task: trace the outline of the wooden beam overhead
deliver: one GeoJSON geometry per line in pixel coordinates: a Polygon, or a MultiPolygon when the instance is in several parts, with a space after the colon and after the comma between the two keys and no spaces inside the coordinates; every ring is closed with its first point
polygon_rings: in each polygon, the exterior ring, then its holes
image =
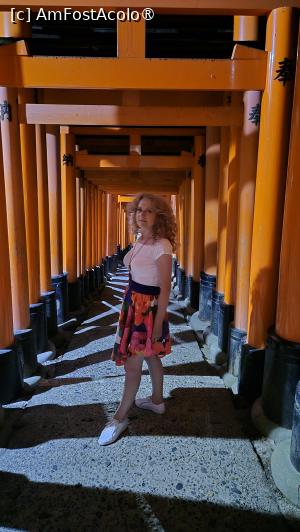
{"type": "MultiPolygon", "coordinates": [[[[300,7],[300,2],[297,0],[200,0],[186,0],[183,5],[182,0],[151,0],[151,7],[155,13],[172,14],[192,14],[205,15],[203,14],[216,15],[222,14],[231,15],[262,15],[266,14],[277,7],[284,7],[291,6],[300,7]]],[[[127,0],[124,9],[124,1],[118,0],[101,0],[101,6],[106,10],[121,10],[126,11],[126,8],[141,10],[150,6],[148,0],[127,0]]],[[[9,10],[12,6],[18,9],[29,7],[34,10],[38,10],[41,6],[41,0],[15,0],[14,2],[7,0],[1,5],[0,10],[5,11],[9,10]]],[[[93,8],[98,11],[100,5],[94,0],[69,0],[66,4],[76,10],[82,11],[93,8]]],[[[43,0],[43,7],[45,10],[50,9],[63,10],[66,5],[65,0],[43,0]]]]}
{"type": "Polygon", "coordinates": [[[28,104],[19,105],[19,119],[21,123],[33,124],[80,125],[123,126],[165,126],[169,127],[196,126],[241,126],[243,118],[243,110],[242,106],[236,107],[232,106],[202,107],[183,107],[179,108],[169,107],[160,107],[93,105],[63,105],[41,104],[28,104]]]}
{"type": "Polygon", "coordinates": [[[106,169],[104,173],[102,169],[87,169],[84,173],[86,179],[96,180],[99,179],[100,181],[109,183],[116,186],[120,181],[120,180],[128,182],[139,182],[141,183],[149,181],[157,183],[180,183],[186,176],[186,169],[177,170],[162,170],[158,169],[152,170],[142,169],[132,170],[124,169],[116,170],[106,169]]]}
{"type": "Polygon", "coordinates": [[[263,90],[265,86],[266,66],[266,59],[162,59],[120,58],[52,57],[36,56],[32,57],[20,56],[11,57],[8,63],[6,57],[0,56],[0,86],[23,88],[62,88],[83,89],[172,90],[230,90],[234,91],[257,90],[263,90]]]}
{"type": "Polygon", "coordinates": [[[167,170],[190,169],[193,164],[194,159],[192,154],[186,154],[179,156],[147,156],[131,155],[127,156],[87,155],[77,152],[75,155],[75,166],[84,169],[97,169],[104,172],[107,168],[118,171],[123,170],[131,170],[146,169],[155,171],[156,170],[167,170]]]}
{"type": "MultiPolygon", "coordinates": [[[[51,89],[38,89],[38,98],[36,103],[50,104],[97,105],[104,105],[159,106],[170,106],[179,107],[183,106],[202,107],[223,105],[224,97],[222,91],[183,91],[161,90],[128,91],[124,90],[109,90],[109,91],[81,89],[51,89]],[[129,99],[129,94],[134,97],[129,99]]],[[[8,46],[2,46],[0,49],[6,48],[8,46]]]]}
{"type": "Polygon", "coordinates": [[[122,170],[111,172],[109,169],[106,171],[85,170],[85,178],[98,186],[102,190],[116,194],[124,195],[125,194],[135,194],[141,191],[145,191],[171,193],[177,193],[180,184],[186,176],[186,170],[162,171],[158,169],[150,171],[140,170],[134,171],[122,170]]]}
{"type": "Polygon", "coordinates": [[[111,127],[89,126],[71,126],[69,129],[71,133],[76,135],[97,136],[129,136],[133,133],[143,136],[166,136],[170,137],[175,136],[200,136],[205,134],[204,128],[200,128],[178,127],[174,128],[162,127],[153,128],[149,127],[141,127],[137,128],[133,127],[128,128],[124,127],[111,127]]]}
{"type": "Polygon", "coordinates": [[[156,187],[152,184],[143,183],[143,185],[137,184],[125,184],[121,182],[118,186],[114,186],[107,184],[103,184],[98,181],[90,180],[99,186],[100,190],[108,193],[124,195],[129,194],[136,194],[140,192],[148,192],[156,194],[160,193],[171,194],[177,194],[178,192],[179,186],[173,185],[166,185],[168,186],[160,185],[156,187]]]}

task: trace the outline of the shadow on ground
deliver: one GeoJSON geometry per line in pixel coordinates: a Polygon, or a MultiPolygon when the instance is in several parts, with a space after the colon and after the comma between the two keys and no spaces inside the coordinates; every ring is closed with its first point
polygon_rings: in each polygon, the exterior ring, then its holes
{"type": "MultiPolygon", "coordinates": [[[[167,411],[163,418],[151,412],[132,407],[129,416],[131,421],[129,437],[136,435],[141,436],[155,436],[164,437],[177,436],[202,438],[242,439],[247,437],[238,419],[233,417],[233,406],[231,396],[228,390],[221,388],[174,388],[166,401],[167,411]],[[227,423],[230,415],[232,423],[227,423]]],[[[107,420],[104,408],[101,404],[97,403],[97,395],[95,390],[95,404],[86,404],[67,406],[63,406],[55,404],[46,404],[27,407],[15,427],[14,436],[8,444],[8,448],[13,449],[32,447],[54,439],[85,438],[96,438],[99,433],[99,429],[107,420]]],[[[117,403],[110,402],[110,409],[116,408],[117,403]]],[[[20,409],[14,409],[17,417],[20,409]]],[[[111,391],[115,395],[115,389],[111,391]]]]}
{"type": "Polygon", "coordinates": [[[0,526],[25,530],[29,532],[49,532],[54,530],[59,532],[88,531],[101,531],[110,532],[162,530],[180,532],[194,531],[241,532],[287,532],[287,526],[281,517],[210,503],[205,501],[197,502],[180,499],[181,484],[177,484],[178,498],[161,497],[149,494],[142,494],[98,488],[90,488],[80,485],[68,485],[30,481],[23,475],[8,473],[0,473],[0,489],[2,496],[0,500],[0,526]],[[31,505],[25,504],[28,499],[32,501],[31,505]],[[3,501],[11,501],[4,506],[3,501]]]}

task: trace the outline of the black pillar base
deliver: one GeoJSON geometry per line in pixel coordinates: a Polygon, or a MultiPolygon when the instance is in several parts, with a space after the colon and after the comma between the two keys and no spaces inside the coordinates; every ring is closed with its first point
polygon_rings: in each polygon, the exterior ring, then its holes
{"type": "Polygon", "coordinates": [[[296,470],[300,473],[300,382],[299,380],[296,390],[294,406],[292,433],[291,441],[290,456],[291,461],[296,470]]]}
{"type": "Polygon", "coordinates": [[[257,398],[261,396],[264,371],[265,350],[256,348],[247,344],[243,344],[241,351],[241,359],[240,374],[238,384],[238,393],[250,402],[254,402],[257,398]]]}
{"type": "Polygon", "coordinates": [[[84,275],[81,274],[78,278],[78,280],[80,284],[80,290],[81,304],[85,303],[84,302],[85,295],[84,290],[84,275]]]}
{"type": "Polygon", "coordinates": [[[23,374],[25,378],[33,375],[36,370],[38,366],[35,337],[34,333],[32,329],[25,329],[16,331],[15,336],[17,345],[21,347],[20,348],[22,353],[21,359],[23,366],[23,374]]]}
{"type": "Polygon", "coordinates": [[[294,400],[297,383],[300,379],[300,344],[295,342],[287,341],[277,336],[275,332],[271,332],[267,338],[264,377],[263,382],[262,405],[265,413],[268,418],[275,423],[288,429],[292,429],[294,400]]]}
{"type": "Polygon", "coordinates": [[[69,305],[69,311],[72,312],[79,310],[81,307],[81,283],[79,277],[76,281],[68,283],[69,305]]]}
{"type": "Polygon", "coordinates": [[[218,339],[218,343],[223,352],[227,352],[228,348],[228,343],[229,329],[230,325],[234,318],[234,306],[228,304],[221,300],[220,307],[219,318],[218,339]]]}
{"type": "Polygon", "coordinates": [[[20,345],[16,344],[6,349],[0,349],[0,404],[6,404],[17,398],[20,394],[22,390],[23,380],[23,356],[20,345]]]}
{"type": "Polygon", "coordinates": [[[212,295],[216,285],[216,276],[208,274],[202,271],[200,274],[200,278],[199,301],[199,314],[198,316],[201,321],[211,321],[212,315],[212,295]]]}
{"type": "Polygon", "coordinates": [[[119,260],[121,260],[121,247],[119,243],[117,246],[117,251],[116,251],[118,259],[119,260]]]}
{"type": "Polygon", "coordinates": [[[104,268],[102,263],[99,267],[100,269],[99,273],[100,281],[100,286],[103,285],[104,281],[104,268]]]}
{"type": "Polygon", "coordinates": [[[179,266],[177,269],[177,285],[179,290],[179,294],[180,294],[184,297],[186,289],[186,276],[185,272],[183,268],[179,266]]]}
{"type": "Polygon", "coordinates": [[[57,320],[58,324],[65,322],[67,319],[69,309],[68,300],[68,292],[67,273],[63,273],[52,277],[52,283],[54,290],[55,288],[56,296],[57,320]]]}
{"type": "Polygon", "coordinates": [[[176,277],[176,271],[178,264],[176,258],[173,257],[172,260],[172,273],[173,277],[176,277]]]}
{"type": "Polygon", "coordinates": [[[29,309],[30,313],[30,326],[34,334],[35,343],[35,347],[37,354],[42,353],[47,350],[48,340],[47,326],[46,307],[45,303],[42,300],[42,302],[30,305],[29,309]]]}
{"type": "Polygon", "coordinates": [[[176,271],[176,285],[179,291],[180,280],[181,272],[179,264],[177,264],[176,271]]]}
{"type": "Polygon", "coordinates": [[[94,267],[95,275],[95,289],[98,290],[100,286],[101,282],[100,281],[101,272],[100,271],[100,267],[99,265],[95,265],[94,267]]]}
{"type": "Polygon", "coordinates": [[[95,272],[94,268],[89,268],[86,272],[88,276],[89,280],[89,294],[94,293],[96,284],[95,279],[95,272]]]}
{"type": "Polygon", "coordinates": [[[196,310],[199,308],[199,289],[200,283],[191,277],[191,286],[190,305],[191,307],[196,310]]]}
{"type": "Polygon", "coordinates": [[[113,265],[114,259],[113,255],[107,257],[108,265],[108,273],[112,272],[113,270],[113,265]]]}
{"type": "Polygon", "coordinates": [[[106,257],[103,259],[104,275],[107,276],[108,272],[108,257],[106,257]]]}
{"type": "Polygon", "coordinates": [[[118,267],[118,255],[116,252],[114,255],[114,271],[116,271],[118,267]]]}
{"type": "Polygon", "coordinates": [[[84,296],[87,300],[89,297],[89,292],[90,294],[89,287],[89,279],[88,270],[86,270],[85,275],[83,277],[83,285],[84,289],[83,294],[84,292],[84,296]]]}
{"type": "Polygon", "coordinates": [[[240,378],[241,362],[241,355],[243,346],[245,342],[245,339],[247,335],[246,331],[244,331],[234,327],[230,327],[229,333],[228,348],[228,372],[234,376],[240,378]]]}
{"type": "Polygon", "coordinates": [[[51,338],[57,334],[57,322],[56,299],[56,291],[50,291],[42,294],[41,299],[45,304],[45,309],[47,324],[47,329],[48,337],[51,338]]]}
{"type": "Polygon", "coordinates": [[[220,305],[221,303],[224,299],[224,294],[219,292],[215,290],[213,290],[212,295],[212,303],[211,324],[211,333],[218,337],[219,326],[220,322],[220,305]]]}
{"type": "Polygon", "coordinates": [[[191,276],[186,276],[185,284],[184,289],[184,294],[183,292],[184,299],[188,299],[190,302],[191,297],[192,287],[192,280],[193,280],[191,276]]]}

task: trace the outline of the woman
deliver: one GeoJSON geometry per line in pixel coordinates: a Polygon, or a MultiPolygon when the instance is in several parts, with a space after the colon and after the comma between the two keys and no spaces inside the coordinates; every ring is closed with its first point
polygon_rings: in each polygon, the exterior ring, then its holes
{"type": "Polygon", "coordinates": [[[142,399],[135,399],[136,406],[161,414],[165,413],[165,406],[163,400],[163,368],[160,358],[171,352],[170,345],[169,329],[166,312],[169,299],[171,284],[172,252],[175,247],[176,223],[171,207],[161,198],[152,194],[140,193],[128,207],[129,221],[135,234],[140,235],[132,249],[124,256],[124,263],[129,269],[129,285],[125,292],[112,357],[116,364],[125,366],[125,384],[121,402],[112,420],[106,424],[99,437],[99,445],[105,445],[114,442],[127,427],[129,422],[127,415],[139,388],[144,357],[148,366],[152,383],[152,396],[142,399]]]}

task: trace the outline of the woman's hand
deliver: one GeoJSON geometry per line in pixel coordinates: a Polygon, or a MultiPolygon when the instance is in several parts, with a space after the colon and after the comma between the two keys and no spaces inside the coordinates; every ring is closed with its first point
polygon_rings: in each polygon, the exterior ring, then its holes
{"type": "Polygon", "coordinates": [[[152,334],[152,343],[153,343],[160,340],[159,339],[162,337],[162,324],[156,323],[155,321],[152,334]]]}

